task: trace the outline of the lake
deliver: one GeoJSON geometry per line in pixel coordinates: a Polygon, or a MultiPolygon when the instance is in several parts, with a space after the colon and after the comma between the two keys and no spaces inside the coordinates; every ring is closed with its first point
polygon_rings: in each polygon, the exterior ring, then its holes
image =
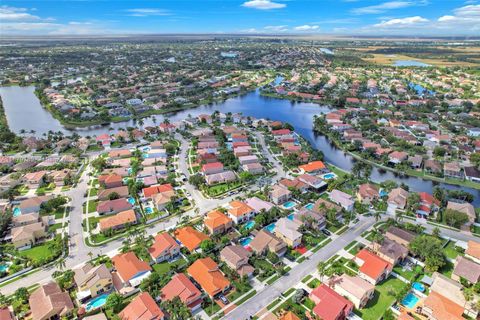
{"type": "MultiPolygon", "coordinates": [[[[344,170],[351,171],[354,162],[353,158],[335,147],[325,136],[316,134],[313,130],[313,117],[330,111],[329,106],[321,106],[315,103],[298,102],[261,96],[258,89],[242,96],[231,98],[223,102],[210,105],[205,105],[167,115],[171,122],[183,120],[189,115],[194,116],[204,113],[210,114],[217,110],[225,113],[230,112],[235,113],[239,112],[246,116],[251,116],[257,118],[265,118],[287,122],[294,126],[296,131],[309,141],[316,148],[322,151],[327,162],[331,163],[344,170]]],[[[68,129],[62,126],[59,121],[53,118],[50,113],[42,107],[33,92],[33,87],[12,87],[0,87],[0,94],[3,99],[9,125],[17,134],[22,128],[29,132],[33,128],[38,136],[49,130],[60,131],[69,134],[76,132],[80,135],[86,136],[98,135],[104,133],[111,133],[109,127],[116,129],[137,125],[134,120],[120,123],[114,123],[109,126],[101,126],[73,129],[68,129]]],[[[408,185],[412,191],[425,191],[431,193],[434,187],[438,185],[448,189],[462,189],[471,193],[475,196],[474,206],[480,206],[480,190],[439,183],[414,177],[401,177],[392,172],[380,170],[373,168],[371,179],[376,182],[392,180],[408,185]]],[[[155,123],[152,117],[144,119],[144,126],[153,126],[163,122],[164,116],[157,114],[155,123]]]]}

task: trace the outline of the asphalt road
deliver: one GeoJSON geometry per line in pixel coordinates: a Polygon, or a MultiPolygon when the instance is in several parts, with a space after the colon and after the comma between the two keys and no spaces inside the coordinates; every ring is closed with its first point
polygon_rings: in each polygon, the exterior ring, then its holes
{"type": "Polygon", "coordinates": [[[254,315],[273,301],[285,291],[299,283],[304,277],[316,269],[319,262],[327,260],[351,242],[374,224],[376,220],[372,217],[361,217],[356,226],[352,227],[337,238],[315,253],[308,259],[291,269],[287,274],[271,285],[267,285],[249,300],[226,315],[223,319],[232,320],[249,319],[249,317],[254,315]]]}

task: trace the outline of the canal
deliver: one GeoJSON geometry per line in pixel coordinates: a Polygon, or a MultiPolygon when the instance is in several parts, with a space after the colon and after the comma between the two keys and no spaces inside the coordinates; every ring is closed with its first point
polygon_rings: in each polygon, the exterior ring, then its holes
{"type": "MultiPolygon", "coordinates": [[[[223,112],[241,113],[246,116],[251,116],[257,118],[265,118],[287,122],[294,126],[296,131],[309,141],[316,148],[324,153],[326,161],[346,171],[350,171],[354,162],[353,158],[335,147],[325,136],[315,134],[313,130],[313,116],[328,112],[331,108],[313,103],[298,102],[261,96],[257,90],[241,96],[232,98],[220,103],[201,106],[166,115],[171,122],[180,121],[189,115],[194,116],[204,113],[212,113],[216,110],[223,112]]],[[[23,129],[27,132],[34,130],[36,135],[40,136],[49,130],[56,131],[61,131],[68,135],[74,132],[84,136],[92,136],[110,132],[110,128],[117,129],[137,125],[134,120],[118,123],[113,123],[108,126],[100,126],[72,129],[67,129],[46,110],[40,104],[34,93],[34,87],[13,87],[0,87],[0,94],[3,100],[9,126],[14,132],[18,133],[23,129]]],[[[431,192],[435,186],[456,190],[461,189],[474,194],[474,207],[480,207],[480,190],[435,182],[414,177],[403,177],[389,171],[379,170],[375,167],[372,172],[371,179],[376,182],[391,180],[408,185],[412,191],[422,191],[431,192]]],[[[163,121],[164,116],[159,115],[144,119],[144,126],[155,126],[163,121]]]]}

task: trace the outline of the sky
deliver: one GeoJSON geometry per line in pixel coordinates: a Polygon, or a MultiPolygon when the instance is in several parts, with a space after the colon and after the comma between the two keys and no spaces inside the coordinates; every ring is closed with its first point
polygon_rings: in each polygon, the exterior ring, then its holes
{"type": "Polygon", "coordinates": [[[412,36],[480,36],[480,0],[397,0],[389,1],[367,0],[178,0],[169,1],[161,0],[105,0],[101,1],[79,0],[38,0],[34,1],[14,0],[0,0],[0,37],[11,35],[74,35],[196,33],[284,34],[314,34],[387,36],[391,35],[412,36]]]}

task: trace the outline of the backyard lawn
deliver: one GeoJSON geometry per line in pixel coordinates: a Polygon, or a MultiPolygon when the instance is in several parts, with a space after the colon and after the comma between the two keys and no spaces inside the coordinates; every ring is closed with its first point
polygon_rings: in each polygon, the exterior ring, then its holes
{"type": "Polygon", "coordinates": [[[31,259],[34,263],[43,260],[48,260],[52,255],[52,251],[48,248],[48,244],[46,243],[41,245],[33,247],[29,249],[23,250],[19,252],[20,256],[25,257],[31,259]]]}
{"type": "Polygon", "coordinates": [[[379,320],[386,310],[392,305],[396,298],[389,292],[399,292],[405,285],[405,283],[398,279],[391,276],[389,279],[385,281],[381,284],[376,286],[375,290],[375,294],[373,298],[369,301],[366,307],[360,310],[355,310],[355,313],[362,317],[362,319],[367,320],[379,320]]]}
{"type": "Polygon", "coordinates": [[[158,264],[154,264],[153,267],[153,268],[157,273],[162,274],[166,274],[171,270],[173,266],[179,266],[179,267],[185,264],[185,260],[181,258],[178,259],[172,262],[163,262],[158,264]]]}
{"type": "Polygon", "coordinates": [[[451,259],[455,259],[458,255],[463,255],[463,254],[455,249],[455,247],[456,243],[452,241],[449,241],[447,245],[447,246],[444,247],[444,252],[447,258],[451,259]]]}

